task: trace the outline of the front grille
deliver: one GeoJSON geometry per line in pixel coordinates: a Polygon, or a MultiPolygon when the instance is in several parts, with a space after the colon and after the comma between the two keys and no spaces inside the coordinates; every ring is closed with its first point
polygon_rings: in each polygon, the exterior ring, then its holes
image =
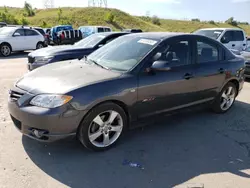
{"type": "Polygon", "coordinates": [[[34,63],[35,62],[35,58],[30,56],[28,56],[28,62],[30,63],[34,63]]]}
{"type": "Polygon", "coordinates": [[[23,93],[18,92],[11,90],[9,92],[9,96],[12,101],[16,101],[23,96],[23,93]]]}
{"type": "Polygon", "coordinates": [[[21,123],[21,122],[15,118],[11,115],[10,115],[13,122],[16,127],[20,130],[21,130],[21,126],[22,128],[21,123]]]}

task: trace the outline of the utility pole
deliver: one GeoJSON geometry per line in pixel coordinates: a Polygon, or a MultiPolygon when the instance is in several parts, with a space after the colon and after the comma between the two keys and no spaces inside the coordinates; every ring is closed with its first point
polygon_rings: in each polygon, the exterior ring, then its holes
{"type": "Polygon", "coordinates": [[[44,6],[46,9],[50,8],[54,8],[54,0],[44,0],[44,6]]]}

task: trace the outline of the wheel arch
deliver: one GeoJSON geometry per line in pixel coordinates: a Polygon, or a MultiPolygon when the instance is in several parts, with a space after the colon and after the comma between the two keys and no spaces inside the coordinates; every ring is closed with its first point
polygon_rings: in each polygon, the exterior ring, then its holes
{"type": "Polygon", "coordinates": [[[85,113],[79,125],[78,124],[77,133],[78,133],[79,128],[81,124],[84,119],[91,111],[93,109],[103,104],[108,103],[113,103],[117,105],[123,109],[127,117],[128,127],[129,129],[130,124],[131,116],[127,105],[123,102],[119,100],[115,99],[109,99],[111,100],[102,101],[96,104],[87,110],[87,113],[85,113]]]}
{"type": "Polygon", "coordinates": [[[238,96],[240,84],[238,80],[239,79],[233,78],[231,79],[226,82],[225,83],[222,87],[220,91],[222,91],[222,90],[225,86],[226,85],[229,83],[233,83],[236,87],[237,91],[237,94],[238,96]]]}
{"type": "Polygon", "coordinates": [[[13,50],[11,44],[7,42],[2,42],[1,41],[0,46],[4,44],[8,45],[10,47],[11,51],[13,50]]]}

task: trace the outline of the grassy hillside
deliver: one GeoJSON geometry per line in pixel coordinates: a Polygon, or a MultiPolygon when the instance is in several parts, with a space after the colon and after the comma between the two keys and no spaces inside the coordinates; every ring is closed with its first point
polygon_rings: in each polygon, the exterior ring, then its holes
{"type": "MultiPolygon", "coordinates": [[[[187,32],[191,32],[196,30],[200,28],[215,27],[234,27],[230,25],[223,23],[217,23],[211,24],[207,22],[203,22],[185,21],[178,20],[160,19],[160,24],[159,26],[152,23],[152,20],[141,17],[133,16],[129,14],[116,9],[92,8],[88,7],[86,8],[62,8],[61,21],[58,20],[58,9],[49,9],[45,10],[43,9],[39,10],[35,10],[36,15],[32,17],[25,17],[31,25],[42,26],[46,23],[48,27],[49,26],[57,25],[62,23],[67,24],[73,24],[76,28],[83,25],[106,25],[111,27],[115,30],[119,30],[123,28],[140,28],[144,31],[164,31],[187,32]],[[112,23],[105,21],[107,16],[110,12],[114,16],[114,20],[112,23]]],[[[9,12],[19,18],[23,16],[23,10],[19,8],[7,8],[8,12],[9,12]]],[[[246,31],[250,35],[250,25],[237,25],[246,31]]],[[[5,10],[3,7],[0,7],[0,12],[5,10]]]]}

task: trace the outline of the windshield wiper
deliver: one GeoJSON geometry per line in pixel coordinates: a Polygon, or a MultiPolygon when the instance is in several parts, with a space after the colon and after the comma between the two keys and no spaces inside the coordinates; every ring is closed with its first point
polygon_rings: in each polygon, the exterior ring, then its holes
{"type": "Polygon", "coordinates": [[[96,60],[90,59],[88,58],[87,60],[91,61],[91,62],[100,67],[107,70],[111,70],[109,68],[102,65],[101,65],[95,61],[96,60]]]}

